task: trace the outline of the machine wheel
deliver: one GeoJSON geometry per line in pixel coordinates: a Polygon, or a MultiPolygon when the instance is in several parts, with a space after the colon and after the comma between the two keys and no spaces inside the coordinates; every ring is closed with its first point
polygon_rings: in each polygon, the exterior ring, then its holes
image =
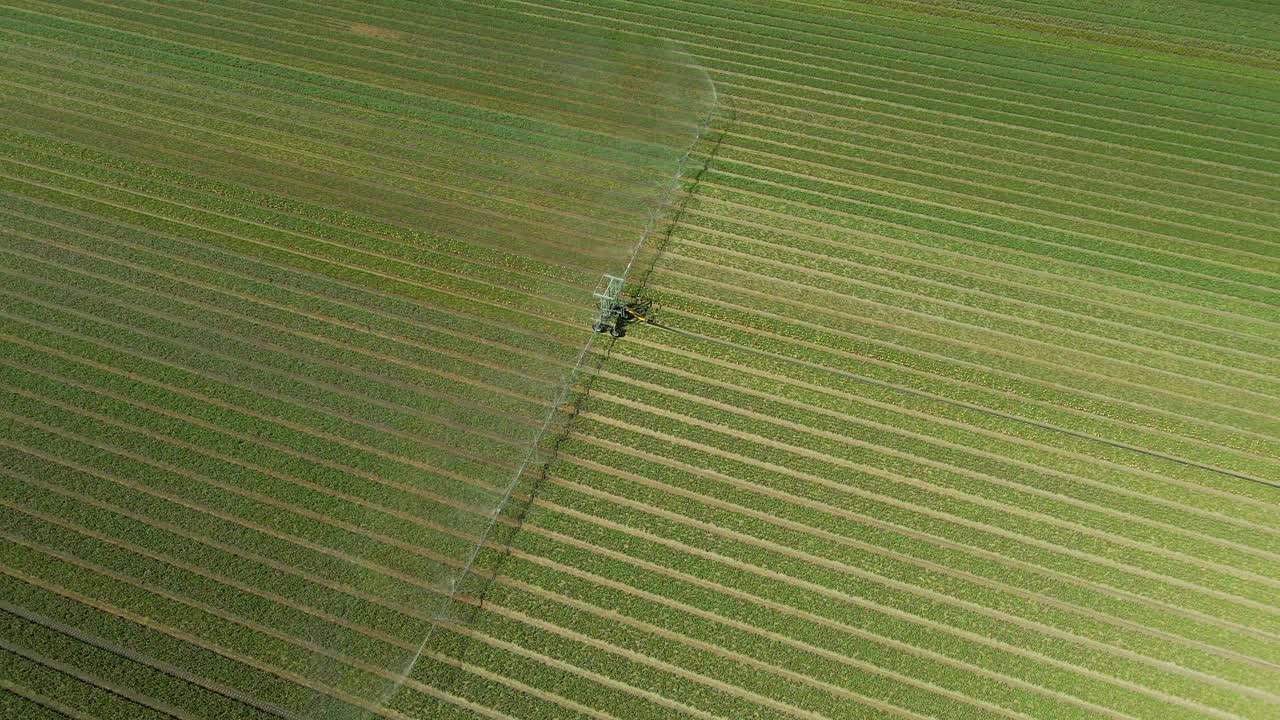
{"type": "Polygon", "coordinates": [[[602,333],[606,331],[606,326],[598,321],[593,324],[593,330],[598,333],[602,333]]]}
{"type": "Polygon", "coordinates": [[[625,334],[625,329],[620,325],[615,325],[609,329],[610,335],[615,338],[622,338],[625,334]]]}

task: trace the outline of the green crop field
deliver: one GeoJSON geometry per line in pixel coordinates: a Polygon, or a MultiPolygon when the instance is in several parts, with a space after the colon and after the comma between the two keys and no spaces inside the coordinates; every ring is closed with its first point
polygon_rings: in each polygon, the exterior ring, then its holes
{"type": "Polygon", "coordinates": [[[1280,9],[1262,0],[866,0],[5,0],[0,14],[0,718],[561,720],[774,719],[1270,720],[1280,713],[1280,9]],[[624,272],[652,313],[618,340],[590,332],[599,275],[624,272]]]}

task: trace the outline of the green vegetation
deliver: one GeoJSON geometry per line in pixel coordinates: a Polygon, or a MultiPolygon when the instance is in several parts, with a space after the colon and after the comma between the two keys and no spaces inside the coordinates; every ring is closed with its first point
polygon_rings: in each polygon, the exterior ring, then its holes
{"type": "Polygon", "coordinates": [[[0,440],[0,716],[32,717],[740,718],[993,718],[1260,719],[1280,712],[1280,244],[1279,23],[1262,4],[1031,2],[624,0],[261,2],[22,0],[0,10],[0,440]],[[624,264],[710,101],[701,73],[653,50],[670,39],[711,75],[721,104],[695,152],[676,226],[650,243],[640,274],[658,322],[591,350],[598,368],[545,474],[532,462],[491,535],[490,520],[541,425],[588,336],[594,279],[624,264]],[[441,621],[441,607],[480,542],[476,579],[441,621]]]}

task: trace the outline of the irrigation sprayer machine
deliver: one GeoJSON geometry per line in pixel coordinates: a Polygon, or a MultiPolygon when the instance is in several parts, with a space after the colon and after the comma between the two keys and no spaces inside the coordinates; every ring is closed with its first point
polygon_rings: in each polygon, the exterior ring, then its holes
{"type": "Polygon", "coordinates": [[[621,338],[626,334],[626,325],[636,322],[649,322],[645,316],[649,306],[649,301],[625,300],[622,294],[624,278],[607,274],[602,276],[593,294],[599,304],[599,314],[593,325],[594,331],[600,333],[608,332],[612,337],[621,338]]]}

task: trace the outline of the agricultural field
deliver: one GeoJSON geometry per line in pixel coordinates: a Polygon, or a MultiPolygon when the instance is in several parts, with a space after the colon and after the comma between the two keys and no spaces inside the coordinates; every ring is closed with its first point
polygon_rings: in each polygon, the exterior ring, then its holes
{"type": "Polygon", "coordinates": [[[1280,717],[1280,56],[1280,15],[1265,1],[696,0],[276,0],[11,0],[0,12],[0,718],[302,718],[664,720],[670,718],[1263,720],[1280,717]],[[600,274],[624,273],[651,313],[619,340],[590,332],[600,274]]]}

